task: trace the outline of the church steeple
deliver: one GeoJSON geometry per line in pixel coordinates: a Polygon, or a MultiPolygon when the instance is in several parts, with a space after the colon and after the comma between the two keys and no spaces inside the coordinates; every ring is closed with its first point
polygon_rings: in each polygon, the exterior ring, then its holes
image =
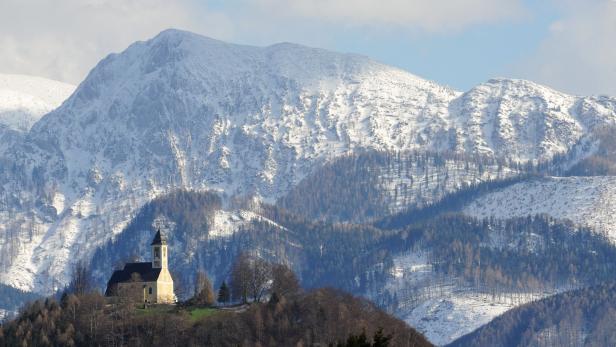
{"type": "Polygon", "coordinates": [[[152,248],[152,268],[167,268],[168,261],[167,260],[167,240],[165,236],[161,234],[160,228],[158,230],[151,244],[152,248]]]}

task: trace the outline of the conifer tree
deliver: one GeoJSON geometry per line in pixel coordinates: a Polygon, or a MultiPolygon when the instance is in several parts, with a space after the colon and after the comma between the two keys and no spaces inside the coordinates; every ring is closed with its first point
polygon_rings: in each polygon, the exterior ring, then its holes
{"type": "Polygon", "coordinates": [[[223,281],[219,289],[218,294],[218,302],[224,304],[228,303],[230,300],[230,290],[225,281],[223,281]]]}

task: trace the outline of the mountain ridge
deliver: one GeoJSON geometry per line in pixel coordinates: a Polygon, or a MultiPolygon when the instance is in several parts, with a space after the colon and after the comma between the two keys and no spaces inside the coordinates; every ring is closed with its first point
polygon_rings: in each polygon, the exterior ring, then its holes
{"type": "MultiPolygon", "coordinates": [[[[178,30],[168,30],[147,41],[136,42],[120,53],[114,53],[101,60],[66,101],[25,130],[0,124],[0,284],[46,295],[65,287],[77,260],[91,260],[97,282],[105,282],[112,262],[130,254],[131,240],[151,237],[149,229],[159,217],[141,209],[174,191],[215,192],[221,199],[205,218],[198,209],[193,215],[180,215],[191,222],[189,235],[170,218],[162,220],[178,230],[177,247],[186,251],[176,269],[189,284],[196,262],[218,282],[231,262],[231,252],[253,244],[255,251],[304,269],[305,277],[354,290],[391,309],[443,344],[525,301],[536,299],[561,288],[541,280],[546,273],[531,268],[533,288],[468,286],[472,279],[457,269],[465,267],[482,270],[466,260],[483,255],[483,267],[490,260],[498,267],[520,264],[533,245],[550,245],[548,233],[531,232],[517,237],[490,233],[507,225],[524,226],[526,216],[536,208],[557,219],[569,217],[574,222],[545,220],[566,231],[611,223],[611,209],[595,208],[607,199],[616,182],[609,178],[525,178],[527,173],[553,175],[552,165],[564,173],[585,161],[599,163],[585,174],[610,171],[612,146],[604,142],[614,132],[606,129],[616,123],[616,98],[571,96],[530,81],[496,78],[462,93],[360,55],[339,53],[287,43],[261,47],[237,45],[178,30]],[[471,187],[482,186],[459,216],[422,229],[408,226],[401,232],[357,224],[357,208],[345,199],[368,196],[374,201],[357,203],[367,221],[414,208],[438,206],[440,200],[471,187]],[[429,249],[411,241],[420,232],[440,250],[450,245],[436,243],[447,236],[467,242],[464,248],[450,249],[451,254],[474,251],[474,257],[458,257],[466,262],[450,269],[438,269],[439,260],[428,257],[429,249]],[[601,197],[582,206],[575,198],[556,209],[554,202],[591,186],[601,197]],[[268,212],[238,207],[243,204],[280,202],[286,196],[288,201],[268,212]],[[285,206],[306,217],[267,218],[285,206]],[[512,203],[506,211],[498,202],[504,199],[512,203]],[[197,251],[206,246],[212,251],[203,255],[197,251]],[[464,222],[468,230],[460,234],[464,222]]],[[[568,238],[564,247],[548,249],[554,264],[564,265],[573,248],[592,252],[568,238]]],[[[570,263],[595,269],[612,264],[587,263],[576,258],[570,263]]],[[[497,279],[493,269],[483,269],[497,279]]],[[[589,239],[602,237],[588,232],[589,239]]]]}
{"type": "Polygon", "coordinates": [[[43,116],[57,107],[70,96],[76,87],[69,84],[40,77],[26,75],[10,74],[0,74],[0,126],[5,126],[9,129],[21,133],[27,133],[33,125],[43,116]]]}
{"type": "Polygon", "coordinates": [[[573,146],[596,126],[616,122],[616,99],[578,98],[550,91],[529,82],[506,82],[507,89],[490,82],[463,94],[361,56],[338,53],[296,45],[280,44],[262,48],[229,44],[182,31],[168,30],[147,41],[136,42],[123,52],[105,57],[61,106],[38,121],[25,136],[2,145],[0,177],[4,183],[0,190],[0,232],[6,240],[0,244],[0,282],[23,289],[47,292],[66,283],[73,260],[90,257],[95,248],[118,235],[136,210],[154,197],[177,188],[218,190],[226,201],[236,197],[255,196],[270,203],[288,191],[317,166],[343,154],[368,149],[391,151],[417,150],[475,152],[525,161],[545,160],[573,146]],[[569,113],[574,105],[579,112],[569,113]]]}

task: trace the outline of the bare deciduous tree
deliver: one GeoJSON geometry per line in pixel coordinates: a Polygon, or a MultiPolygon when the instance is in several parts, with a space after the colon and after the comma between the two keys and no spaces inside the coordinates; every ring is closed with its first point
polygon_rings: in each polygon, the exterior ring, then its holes
{"type": "Polygon", "coordinates": [[[252,296],[253,302],[260,302],[262,298],[267,292],[269,288],[271,279],[272,277],[271,264],[262,259],[258,258],[253,258],[251,264],[251,273],[250,288],[252,296]]]}
{"type": "Polygon", "coordinates": [[[301,291],[301,287],[298,279],[294,272],[290,268],[285,265],[275,264],[272,268],[272,285],[271,292],[279,297],[283,297],[296,295],[301,291]]]}
{"type": "Polygon", "coordinates": [[[232,269],[231,276],[231,290],[232,296],[235,301],[240,300],[244,303],[248,302],[249,289],[250,275],[250,258],[248,254],[242,253],[237,257],[232,269]]]}
{"type": "Polygon", "coordinates": [[[129,282],[125,283],[118,284],[115,291],[117,295],[120,299],[120,302],[128,304],[129,303],[137,303],[144,302],[145,298],[144,289],[141,276],[137,273],[133,273],[129,282]]]}
{"type": "Polygon", "coordinates": [[[210,281],[205,272],[201,271],[198,271],[195,283],[195,290],[193,299],[194,303],[201,305],[205,305],[212,306],[215,302],[215,297],[212,285],[210,281]]]}
{"type": "Polygon", "coordinates": [[[231,289],[234,300],[240,300],[247,304],[249,296],[254,302],[260,302],[263,297],[267,292],[271,279],[271,265],[264,260],[256,257],[250,257],[248,254],[242,253],[237,258],[232,270],[231,279],[231,289]]]}
{"type": "Polygon", "coordinates": [[[90,279],[86,265],[84,261],[80,261],[75,264],[72,273],[72,278],[70,284],[69,282],[68,291],[77,295],[83,295],[87,293],[91,290],[91,286],[90,279]]]}

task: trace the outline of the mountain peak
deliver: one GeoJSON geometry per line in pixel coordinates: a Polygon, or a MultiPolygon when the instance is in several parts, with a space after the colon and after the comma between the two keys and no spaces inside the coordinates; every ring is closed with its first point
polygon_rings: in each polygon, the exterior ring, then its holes
{"type": "Polygon", "coordinates": [[[203,44],[207,43],[212,44],[229,44],[227,43],[207,36],[185,30],[170,28],[162,31],[154,37],[146,41],[147,42],[153,44],[162,42],[178,44],[185,41],[197,41],[203,44]]]}
{"type": "Polygon", "coordinates": [[[22,132],[27,132],[33,124],[37,121],[45,114],[51,111],[60,105],[75,90],[75,86],[69,84],[35,76],[10,74],[0,74],[0,124],[17,131],[22,132]]]}
{"type": "Polygon", "coordinates": [[[395,130],[403,118],[418,117],[431,102],[438,106],[428,111],[437,118],[445,112],[448,101],[457,94],[434,83],[423,80],[399,69],[375,62],[364,56],[345,54],[288,43],[259,47],[230,44],[181,30],[168,29],[151,40],[134,44],[123,52],[109,57],[97,65],[68,102],[36,125],[30,135],[40,143],[57,143],[73,151],[88,152],[94,156],[80,164],[75,160],[63,162],[68,167],[62,171],[82,179],[93,166],[113,172],[121,165],[127,165],[137,171],[167,169],[186,171],[178,176],[182,184],[201,185],[215,181],[237,193],[255,193],[262,196],[275,197],[303,173],[301,166],[308,162],[319,161],[347,152],[353,148],[410,149],[425,141],[409,135],[415,122],[404,122],[405,131],[395,130]],[[254,174],[248,186],[221,179],[228,169],[236,176],[249,171],[254,174]],[[161,165],[157,158],[170,157],[186,162],[161,165]],[[211,163],[193,162],[205,154],[211,163]],[[204,179],[203,174],[217,176],[204,179]]]}
{"type": "Polygon", "coordinates": [[[194,36],[200,37],[207,38],[206,36],[189,31],[175,28],[170,28],[163,30],[152,39],[152,40],[156,40],[161,38],[180,37],[196,37],[194,36]]]}
{"type": "Polygon", "coordinates": [[[553,93],[557,93],[563,95],[563,96],[567,94],[562,93],[552,88],[529,80],[521,79],[499,77],[497,78],[492,78],[479,86],[489,85],[505,89],[516,89],[524,91],[533,90],[540,90],[546,92],[553,93]]]}
{"type": "Polygon", "coordinates": [[[528,80],[507,78],[492,78],[485,82],[476,86],[464,94],[467,96],[486,95],[490,95],[494,98],[517,99],[531,98],[544,100],[548,104],[559,104],[563,107],[574,102],[575,97],[558,91],[551,88],[528,80]]]}

